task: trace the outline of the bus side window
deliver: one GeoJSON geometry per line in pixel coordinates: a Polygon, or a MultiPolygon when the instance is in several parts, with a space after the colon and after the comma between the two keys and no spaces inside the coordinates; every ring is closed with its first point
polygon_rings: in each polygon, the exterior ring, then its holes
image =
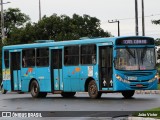
{"type": "Polygon", "coordinates": [[[31,67],[35,66],[35,49],[26,49],[22,51],[22,67],[31,67]]]}
{"type": "Polygon", "coordinates": [[[81,64],[96,64],[96,45],[95,44],[91,44],[89,45],[82,45],[81,48],[81,64]]]}
{"type": "Polygon", "coordinates": [[[49,66],[49,48],[40,48],[36,50],[36,56],[37,54],[36,59],[36,66],[43,67],[45,66],[49,66]]]}
{"type": "Polygon", "coordinates": [[[23,59],[22,64],[22,66],[25,67],[27,66],[27,64],[25,56],[23,56],[22,61],[23,59]]]}
{"type": "Polygon", "coordinates": [[[79,63],[79,45],[75,45],[77,46],[70,46],[64,47],[64,65],[78,65],[79,63]]]}

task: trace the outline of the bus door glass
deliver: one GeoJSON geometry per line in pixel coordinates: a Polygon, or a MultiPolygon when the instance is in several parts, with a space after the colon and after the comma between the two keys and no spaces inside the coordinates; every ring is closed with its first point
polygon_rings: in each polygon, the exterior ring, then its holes
{"type": "Polygon", "coordinates": [[[103,90],[103,88],[107,88],[109,91],[109,88],[113,88],[112,74],[113,72],[112,62],[113,56],[113,49],[112,45],[108,45],[106,46],[99,46],[99,78],[100,86],[100,90],[103,90]]]}
{"type": "Polygon", "coordinates": [[[10,63],[11,77],[11,90],[21,90],[21,63],[20,65],[21,61],[21,51],[17,51],[15,52],[10,52],[10,57],[11,55],[10,59],[10,63]]]}
{"type": "Polygon", "coordinates": [[[62,75],[62,49],[51,49],[51,84],[52,90],[63,90],[63,86],[62,75]]]}

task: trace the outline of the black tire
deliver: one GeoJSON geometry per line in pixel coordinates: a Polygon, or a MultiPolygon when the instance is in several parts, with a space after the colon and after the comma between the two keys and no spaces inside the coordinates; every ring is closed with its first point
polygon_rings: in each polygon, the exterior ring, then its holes
{"type": "Polygon", "coordinates": [[[127,91],[122,91],[122,95],[123,95],[125,99],[129,99],[132,98],[133,94],[134,96],[135,90],[129,90],[127,91]]]}
{"type": "Polygon", "coordinates": [[[20,94],[24,94],[24,92],[19,91],[16,93],[20,94]]]}
{"type": "Polygon", "coordinates": [[[1,89],[1,93],[4,94],[8,93],[6,92],[8,91],[4,89],[2,85],[1,89]]]}
{"type": "Polygon", "coordinates": [[[75,92],[63,92],[62,91],[61,96],[66,98],[70,98],[75,97],[73,96],[77,93],[75,92]]]}
{"type": "Polygon", "coordinates": [[[33,81],[32,81],[31,85],[30,89],[31,87],[31,94],[33,98],[39,98],[40,96],[40,90],[38,82],[35,80],[33,81]]]}
{"type": "Polygon", "coordinates": [[[88,93],[91,99],[92,98],[94,99],[101,98],[102,93],[98,92],[98,88],[95,81],[93,80],[91,80],[88,85],[88,93]]]}
{"type": "Polygon", "coordinates": [[[46,98],[47,94],[47,92],[40,92],[40,98],[46,98]]]}

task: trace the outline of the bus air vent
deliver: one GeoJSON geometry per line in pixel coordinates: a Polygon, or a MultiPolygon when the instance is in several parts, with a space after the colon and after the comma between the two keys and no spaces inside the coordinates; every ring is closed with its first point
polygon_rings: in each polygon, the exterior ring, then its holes
{"type": "Polygon", "coordinates": [[[44,43],[55,42],[54,40],[36,40],[35,43],[44,43]]]}

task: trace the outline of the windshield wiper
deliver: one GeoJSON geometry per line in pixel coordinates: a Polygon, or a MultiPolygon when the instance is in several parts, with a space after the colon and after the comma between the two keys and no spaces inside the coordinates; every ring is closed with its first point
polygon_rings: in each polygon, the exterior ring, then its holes
{"type": "Polygon", "coordinates": [[[127,47],[129,46],[126,46],[126,49],[130,55],[134,58],[135,58],[135,54],[127,47]]]}
{"type": "Polygon", "coordinates": [[[146,54],[147,49],[146,45],[142,52],[141,57],[142,64],[143,64],[143,60],[146,54]]]}

